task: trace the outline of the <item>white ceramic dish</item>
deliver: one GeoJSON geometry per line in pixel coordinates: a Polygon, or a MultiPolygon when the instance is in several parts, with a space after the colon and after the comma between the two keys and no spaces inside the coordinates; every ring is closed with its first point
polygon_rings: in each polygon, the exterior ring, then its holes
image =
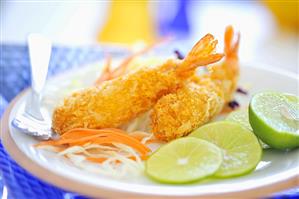
{"type": "MultiPolygon", "coordinates": [[[[221,196],[234,196],[245,194],[249,194],[253,196],[268,194],[274,191],[278,191],[285,188],[299,185],[299,148],[288,152],[283,152],[270,149],[264,151],[262,159],[255,171],[247,175],[240,177],[228,179],[210,180],[201,181],[193,184],[171,185],[159,184],[150,180],[145,176],[137,178],[123,179],[116,179],[86,172],[77,168],[62,158],[53,153],[37,149],[33,145],[38,142],[31,137],[25,135],[13,129],[10,123],[17,111],[21,108],[25,98],[26,92],[13,102],[3,119],[4,128],[2,131],[2,137],[5,147],[15,160],[33,174],[49,182],[68,190],[74,191],[95,197],[111,196],[116,197],[141,197],[161,197],[168,196],[172,197],[221,196]]],[[[252,94],[262,91],[269,90],[298,94],[298,80],[295,74],[288,73],[281,70],[248,64],[242,64],[241,73],[240,85],[244,85],[249,88],[250,95],[246,96],[239,96],[238,99],[245,107],[248,103],[252,94]]],[[[48,84],[57,85],[61,84],[62,80],[66,81],[77,75],[88,76],[87,81],[94,79],[97,74],[98,67],[94,66],[90,66],[80,70],[80,72],[68,72],[50,80],[48,84]]],[[[55,95],[55,91],[49,91],[51,95],[55,95]]]]}

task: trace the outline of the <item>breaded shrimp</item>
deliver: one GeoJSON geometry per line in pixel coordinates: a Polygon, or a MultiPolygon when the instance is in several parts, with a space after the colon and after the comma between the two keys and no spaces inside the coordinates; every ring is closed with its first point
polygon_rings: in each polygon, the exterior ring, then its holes
{"type": "Polygon", "coordinates": [[[225,37],[225,59],[221,65],[208,66],[209,73],[201,76],[194,75],[189,81],[185,81],[181,87],[175,91],[160,98],[155,105],[151,113],[151,125],[152,131],[157,138],[168,141],[189,134],[194,129],[206,123],[216,116],[222,109],[225,103],[231,100],[233,94],[236,88],[239,75],[238,55],[239,35],[236,37],[236,41],[233,41],[234,37],[234,33],[233,28],[230,26],[226,28],[225,37]]]}
{"type": "Polygon", "coordinates": [[[141,114],[151,109],[159,99],[163,96],[173,92],[183,86],[186,80],[198,66],[204,66],[219,61],[224,54],[214,53],[217,42],[211,34],[206,34],[192,49],[183,61],[170,59],[160,66],[153,68],[147,68],[141,69],[133,73],[130,73],[112,80],[106,81],[98,86],[91,87],[75,93],[65,99],[63,105],[58,107],[54,111],[52,121],[52,127],[56,133],[62,134],[71,129],[80,127],[91,128],[98,128],[117,127],[127,122],[141,114]]]}

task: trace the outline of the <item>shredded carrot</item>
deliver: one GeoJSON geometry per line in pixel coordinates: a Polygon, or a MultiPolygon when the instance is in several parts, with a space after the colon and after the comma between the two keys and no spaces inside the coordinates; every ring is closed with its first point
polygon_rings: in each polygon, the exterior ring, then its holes
{"type": "Polygon", "coordinates": [[[80,128],[76,128],[68,131],[59,137],[62,139],[76,139],[89,136],[96,135],[104,133],[112,133],[117,132],[126,134],[126,132],[119,129],[112,128],[98,129],[94,129],[80,128]]]}
{"type": "Polygon", "coordinates": [[[119,142],[130,146],[134,148],[140,152],[141,153],[145,153],[149,152],[149,148],[139,142],[139,140],[127,134],[126,133],[126,132],[119,129],[108,128],[106,129],[85,129],[79,128],[81,129],[73,129],[61,136],[63,138],[62,139],[59,144],[64,143],[77,143],[81,145],[87,144],[86,143],[86,141],[97,144],[99,144],[94,142],[103,142],[101,137],[113,138],[115,141],[113,142],[119,142]]]}
{"type": "Polygon", "coordinates": [[[75,139],[69,138],[70,139],[65,139],[53,140],[42,142],[37,144],[37,146],[48,145],[56,146],[68,144],[68,145],[72,144],[73,145],[74,143],[81,142],[79,143],[83,142],[83,144],[84,144],[89,141],[95,138],[100,137],[104,137],[107,135],[103,134],[98,134],[96,135],[92,135],[84,137],[83,136],[79,138],[75,139]]]}
{"type": "Polygon", "coordinates": [[[93,137],[92,139],[88,139],[88,141],[84,140],[85,141],[80,141],[74,142],[72,143],[73,147],[75,145],[82,146],[86,144],[87,142],[90,144],[109,144],[114,142],[117,143],[121,143],[129,146],[137,150],[141,155],[145,155],[150,151],[148,147],[147,147],[137,140],[136,139],[134,140],[129,138],[129,139],[125,137],[121,137],[117,135],[110,134],[109,136],[99,137],[93,137]]]}
{"type": "Polygon", "coordinates": [[[95,85],[99,85],[100,83],[104,81],[112,78],[111,75],[112,75],[111,66],[111,60],[112,62],[111,55],[109,54],[105,57],[107,57],[106,60],[106,66],[105,64],[104,69],[101,76],[96,80],[95,85]]]}
{"type": "Polygon", "coordinates": [[[99,158],[91,157],[87,157],[86,160],[96,163],[102,163],[106,160],[108,159],[106,158],[99,158]]]}
{"type": "Polygon", "coordinates": [[[76,129],[73,129],[67,132],[58,140],[53,140],[42,142],[35,146],[42,146],[46,145],[55,146],[67,145],[72,146],[82,146],[88,144],[106,144],[121,143],[129,146],[139,152],[141,156],[147,156],[147,153],[151,151],[147,146],[143,144],[137,139],[127,134],[123,131],[119,129],[108,128],[106,129],[89,129],[80,128],[76,129]]]}
{"type": "Polygon", "coordinates": [[[125,74],[127,69],[129,65],[135,58],[144,54],[153,48],[157,45],[162,43],[167,42],[172,39],[169,37],[165,37],[147,46],[141,50],[129,56],[121,62],[121,63],[117,68],[112,71],[110,70],[111,64],[111,56],[107,56],[107,61],[104,69],[102,73],[99,78],[95,81],[95,85],[100,85],[102,82],[113,79],[120,76],[125,74]]]}

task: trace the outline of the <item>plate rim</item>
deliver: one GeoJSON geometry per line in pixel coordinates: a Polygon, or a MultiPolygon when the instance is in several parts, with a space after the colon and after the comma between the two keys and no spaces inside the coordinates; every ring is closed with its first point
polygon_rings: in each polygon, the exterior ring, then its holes
{"type": "MultiPolygon", "coordinates": [[[[77,181],[72,180],[64,176],[59,175],[53,172],[48,170],[32,160],[23,153],[18,147],[12,138],[9,131],[9,117],[12,110],[14,106],[22,97],[28,90],[28,88],[16,96],[9,105],[4,114],[1,120],[1,139],[4,147],[12,158],[27,171],[38,178],[56,186],[64,189],[80,193],[94,197],[101,197],[105,196],[110,197],[153,197],[181,197],[184,195],[173,195],[157,194],[155,193],[151,194],[147,194],[139,192],[131,192],[122,190],[114,189],[110,189],[106,187],[100,188],[100,186],[96,186],[88,184],[81,183],[77,181]]],[[[203,193],[200,195],[195,195],[196,193],[188,195],[183,196],[186,197],[208,197],[243,196],[245,195],[255,197],[260,196],[264,196],[271,193],[280,191],[285,189],[294,187],[299,185],[299,174],[293,176],[286,179],[268,184],[267,185],[240,191],[230,192],[221,193],[217,192],[213,194],[207,193],[203,193]]],[[[269,68],[259,67],[253,67],[263,70],[269,71],[269,68]]],[[[271,70],[271,72],[280,73],[277,71],[271,70]]],[[[283,74],[279,73],[282,75],[289,76],[289,75],[285,73],[283,74]]],[[[241,64],[244,66],[249,65],[241,64]]]]}

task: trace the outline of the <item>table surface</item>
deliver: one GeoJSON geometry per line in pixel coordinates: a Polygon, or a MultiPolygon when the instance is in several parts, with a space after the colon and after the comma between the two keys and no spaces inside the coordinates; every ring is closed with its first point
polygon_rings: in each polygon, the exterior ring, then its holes
{"type": "MultiPolygon", "coordinates": [[[[8,154],[4,148],[0,139],[0,195],[3,198],[26,199],[42,199],[53,198],[78,199],[89,198],[75,193],[71,193],[67,191],[47,183],[33,176],[17,164],[8,154]]],[[[1,44],[0,69],[0,115],[1,117],[10,101],[19,93],[30,84],[30,69],[27,46],[21,45],[1,44]]],[[[126,49],[116,49],[112,47],[90,46],[72,48],[61,46],[53,47],[49,69],[49,76],[52,76],[70,68],[77,67],[103,59],[105,53],[109,53],[115,56],[123,56],[127,54],[126,49]]],[[[270,198],[299,198],[299,187],[294,189],[275,194],[270,198]]],[[[171,52],[176,47],[182,48],[181,45],[174,46],[165,51],[171,52]]]]}

